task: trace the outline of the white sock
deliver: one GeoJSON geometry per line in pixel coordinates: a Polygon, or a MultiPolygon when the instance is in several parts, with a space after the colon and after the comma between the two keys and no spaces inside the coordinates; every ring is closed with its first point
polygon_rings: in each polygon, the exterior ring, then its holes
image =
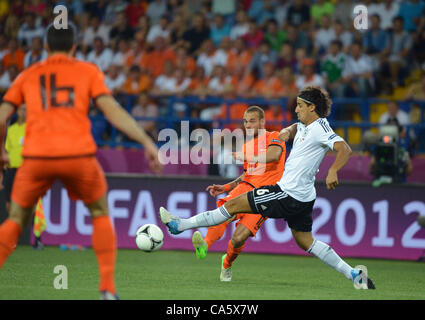
{"type": "Polygon", "coordinates": [[[206,227],[218,225],[226,221],[232,217],[228,212],[223,205],[223,206],[213,210],[200,213],[190,218],[186,219],[181,219],[178,228],[179,231],[183,231],[189,229],[197,228],[202,227],[206,227]]]}
{"type": "Polygon", "coordinates": [[[330,266],[337,271],[345,275],[347,279],[352,280],[351,271],[354,269],[338,256],[338,255],[330,246],[325,243],[318,240],[314,240],[313,245],[306,251],[309,253],[314,255],[330,266]]]}

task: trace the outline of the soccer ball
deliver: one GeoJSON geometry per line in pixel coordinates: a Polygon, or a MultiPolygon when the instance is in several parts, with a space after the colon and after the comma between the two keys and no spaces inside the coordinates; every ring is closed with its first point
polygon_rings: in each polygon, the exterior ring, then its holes
{"type": "Polygon", "coordinates": [[[147,252],[152,252],[158,250],[162,247],[164,240],[164,235],[161,229],[157,226],[153,224],[145,224],[138,229],[136,233],[136,237],[135,239],[137,247],[141,250],[147,252]]]}

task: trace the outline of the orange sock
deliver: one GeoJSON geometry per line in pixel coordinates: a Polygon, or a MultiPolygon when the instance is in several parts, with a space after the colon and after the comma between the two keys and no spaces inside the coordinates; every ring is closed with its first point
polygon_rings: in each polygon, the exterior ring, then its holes
{"type": "Polygon", "coordinates": [[[208,230],[207,234],[204,240],[207,242],[208,246],[209,249],[213,243],[214,243],[222,237],[228,224],[227,222],[224,222],[220,224],[215,226],[209,227],[208,230]]]}
{"type": "Polygon", "coordinates": [[[245,245],[245,242],[241,247],[237,248],[234,248],[232,242],[232,240],[229,240],[228,245],[227,255],[226,256],[223,263],[224,268],[227,269],[231,267],[234,261],[237,257],[242,251],[245,245]]]}
{"type": "Polygon", "coordinates": [[[92,244],[97,258],[100,276],[100,280],[99,291],[108,291],[115,295],[115,285],[114,276],[116,256],[116,239],[114,229],[109,216],[106,215],[93,218],[93,225],[92,244]]]}
{"type": "Polygon", "coordinates": [[[19,237],[22,231],[19,225],[13,220],[7,219],[0,227],[0,269],[7,259],[10,254],[12,253],[16,246],[19,237]]]}

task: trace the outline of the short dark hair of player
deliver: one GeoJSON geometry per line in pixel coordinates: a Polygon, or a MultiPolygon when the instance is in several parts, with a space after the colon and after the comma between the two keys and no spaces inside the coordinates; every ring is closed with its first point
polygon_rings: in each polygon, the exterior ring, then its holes
{"type": "Polygon", "coordinates": [[[263,119],[265,118],[265,114],[263,109],[258,106],[251,106],[245,111],[246,113],[251,112],[256,112],[258,114],[259,118],[259,119],[263,119]]]}
{"type": "Polygon", "coordinates": [[[326,118],[330,113],[332,102],[329,93],[325,90],[319,87],[315,86],[309,86],[301,90],[298,96],[300,98],[309,105],[314,104],[315,106],[315,111],[320,118],[326,118]]]}
{"type": "Polygon", "coordinates": [[[74,31],[72,27],[68,27],[67,29],[59,29],[55,28],[53,24],[47,29],[47,43],[50,51],[54,52],[55,51],[65,52],[69,52],[72,48],[74,44],[74,31]]]}

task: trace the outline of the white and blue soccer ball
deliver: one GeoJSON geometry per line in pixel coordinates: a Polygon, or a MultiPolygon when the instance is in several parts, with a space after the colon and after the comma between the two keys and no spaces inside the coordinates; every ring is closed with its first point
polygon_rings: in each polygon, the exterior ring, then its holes
{"type": "Polygon", "coordinates": [[[153,224],[145,224],[138,229],[136,233],[136,237],[135,239],[137,247],[141,250],[147,252],[151,252],[159,250],[162,246],[164,241],[164,235],[161,229],[157,226],[153,224]]]}

